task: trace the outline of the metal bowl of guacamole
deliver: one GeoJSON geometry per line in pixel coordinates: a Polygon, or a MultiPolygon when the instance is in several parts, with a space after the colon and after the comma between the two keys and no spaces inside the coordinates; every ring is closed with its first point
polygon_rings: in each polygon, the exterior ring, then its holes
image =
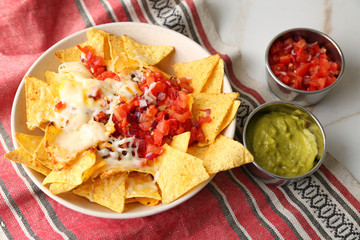
{"type": "Polygon", "coordinates": [[[244,145],[254,156],[254,163],[247,165],[250,172],[268,184],[281,185],[304,178],[316,171],[325,159],[326,151],[326,138],[324,130],[321,124],[313,114],[305,108],[296,104],[278,101],[274,101],[262,105],[253,110],[246,120],[243,133],[244,145]]]}

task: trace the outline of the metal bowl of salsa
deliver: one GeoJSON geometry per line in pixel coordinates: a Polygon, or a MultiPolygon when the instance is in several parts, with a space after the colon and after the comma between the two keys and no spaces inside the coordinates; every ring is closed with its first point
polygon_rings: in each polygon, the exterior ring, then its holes
{"type": "Polygon", "coordinates": [[[284,31],[275,36],[269,44],[266,50],[265,57],[267,76],[267,83],[272,93],[281,100],[294,102],[302,106],[309,106],[315,104],[321,100],[340,83],[344,72],[345,62],[343,54],[340,48],[335,41],[325,34],[316,30],[307,28],[296,28],[284,31]]]}
{"type": "Polygon", "coordinates": [[[325,159],[326,153],[326,138],[324,130],[318,119],[306,108],[294,103],[278,101],[274,101],[261,105],[253,110],[246,120],[243,133],[244,145],[254,156],[254,162],[246,166],[250,172],[267,184],[281,185],[304,178],[317,170],[325,159]]]}

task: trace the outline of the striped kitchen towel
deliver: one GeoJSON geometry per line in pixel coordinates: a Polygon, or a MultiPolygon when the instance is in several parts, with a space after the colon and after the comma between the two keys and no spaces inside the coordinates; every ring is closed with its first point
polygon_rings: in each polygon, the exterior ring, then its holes
{"type": "Polygon", "coordinates": [[[272,99],[266,88],[260,83],[251,79],[241,67],[240,50],[223,43],[216,32],[214,25],[203,1],[191,0],[56,0],[52,1],[32,0],[19,0],[17,1],[0,1],[0,98],[0,139],[2,146],[0,150],[0,239],[192,239],[360,239],[360,186],[338,162],[329,153],[326,160],[317,172],[303,180],[281,187],[265,185],[242,167],[217,174],[205,188],[188,201],[168,211],[148,217],[123,220],[105,219],[84,215],[67,208],[45,195],[26,174],[22,165],[5,160],[3,154],[14,149],[10,133],[10,119],[12,103],[18,86],[27,70],[42,53],[56,42],[73,33],[85,28],[106,23],[130,21],[161,25],[183,34],[199,43],[212,54],[219,53],[226,64],[226,72],[235,90],[240,92],[242,104],[237,114],[237,124],[236,137],[241,142],[241,133],[245,118],[256,106],[272,99]]]}

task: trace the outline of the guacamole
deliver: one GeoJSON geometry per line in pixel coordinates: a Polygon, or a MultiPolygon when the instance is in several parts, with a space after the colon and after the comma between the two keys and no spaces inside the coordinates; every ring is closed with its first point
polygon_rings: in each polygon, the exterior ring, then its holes
{"type": "Polygon", "coordinates": [[[255,119],[254,123],[250,129],[249,148],[254,157],[256,163],[266,170],[277,175],[288,177],[298,176],[306,173],[313,168],[315,160],[319,153],[316,137],[310,130],[311,123],[294,114],[277,111],[262,114],[255,119]]]}

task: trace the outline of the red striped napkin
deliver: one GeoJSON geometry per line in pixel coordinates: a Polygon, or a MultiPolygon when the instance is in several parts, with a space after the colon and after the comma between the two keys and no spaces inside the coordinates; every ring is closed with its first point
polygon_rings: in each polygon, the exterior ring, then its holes
{"type": "Polygon", "coordinates": [[[190,0],[60,0],[52,1],[30,0],[0,1],[0,139],[2,146],[0,150],[0,239],[182,239],[186,238],[201,239],[360,239],[360,233],[360,189],[359,185],[337,161],[329,155],[325,162],[316,173],[298,182],[282,187],[278,187],[265,185],[248,173],[243,167],[220,173],[199,193],[186,202],[168,211],[148,217],[124,220],[103,219],[80,214],[61,205],[45,195],[29,178],[21,165],[8,162],[2,157],[5,153],[14,149],[10,134],[10,119],[12,102],[18,86],[29,67],[48,48],[61,39],[84,28],[116,21],[131,21],[162,25],[179,32],[201,44],[212,54],[220,53],[226,64],[226,70],[235,90],[240,91],[242,104],[237,115],[237,138],[241,141],[241,133],[245,118],[254,107],[271,99],[270,95],[262,85],[247,76],[241,68],[239,50],[223,43],[217,34],[211,19],[202,1],[190,0]]]}

